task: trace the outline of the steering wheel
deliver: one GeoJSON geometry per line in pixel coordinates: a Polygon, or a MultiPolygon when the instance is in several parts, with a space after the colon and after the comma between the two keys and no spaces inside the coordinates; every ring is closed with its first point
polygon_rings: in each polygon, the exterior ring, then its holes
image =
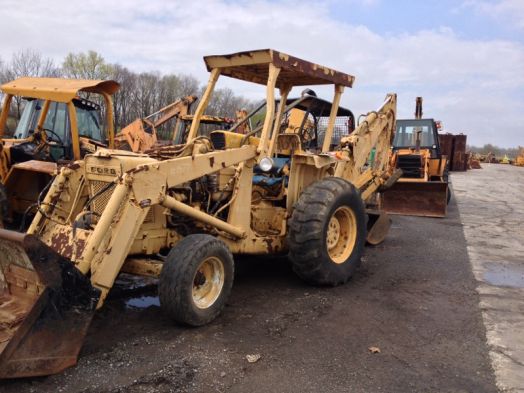
{"type": "MultiPolygon", "coordinates": [[[[50,129],[46,128],[42,128],[41,130],[54,136],[58,140],[55,140],[51,138],[48,139],[53,142],[57,143],[58,147],[62,148],[64,151],[64,155],[65,153],[65,145],[63,141],[59,135],[54,131],[50,129]]],[[[50,152],[49,151],[49,155],[50,159],[54,162],[57,162],[58,160],[54,158],[50,152]]],[[[47,140],[43,141],[46,145],[51,146],[48,142],[47,140]]],[[[48,136],[46,134],[46,139],[47,139],[48,136]]]]}
{"type": "Polygon", "coordinates": [[[42,128],[42,132],[43,131],[47,132],[51,134],[57,138],[57,140],[52,140],[54,139],[49,138],[50,140],[56,142],[61,146],[65,146],[60,136],[54,131],[50,129],[46,128],[42,128]]]}

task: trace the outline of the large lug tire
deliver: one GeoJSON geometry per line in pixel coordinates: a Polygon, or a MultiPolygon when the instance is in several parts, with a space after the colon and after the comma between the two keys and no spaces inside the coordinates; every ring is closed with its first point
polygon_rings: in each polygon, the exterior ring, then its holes
{"type": "Polygon", "coordinates": [[[323,179],[314,183],[303,192],[295,206],[290,222],[288,237],[289,253],[293,268],[297,275],[307,282],[316,285],[339,285],[345,283],[352,275],[359,266],[366,239],[366,217],[364,204],[358,191],[352,184],[343,179],[334,177],[323,179]]]}
{"type": "Polygon", "coordinates": [[[176,322],[192,326],[202,326],[214,320],[223,309],[231,291],[234,277],[234,264],[233,257],[227,246],[220,240],[212,236],[203,234],[188,235],[174,246],[168,254],[160,275],[158,289],[161,308],[176,322]]]}

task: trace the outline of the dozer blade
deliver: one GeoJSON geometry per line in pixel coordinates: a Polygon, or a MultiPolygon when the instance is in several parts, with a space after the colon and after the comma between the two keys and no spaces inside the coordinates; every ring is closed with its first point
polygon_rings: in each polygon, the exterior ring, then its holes
{"type": "Polygon", "coordinates": [[[92,287],[89,279],[80,273],[68,259],[61,256],[33,236],[0,229],[0,378],[12,378],[47,375],[59,372],[75,364],[86,333],[94,313],[99,296],[99,290],[92,287]]]}
{"type": "Polygon", "coordinates": [[[448,187],[447,183],[438,181],[431,181],[427,182],[397,182],[390,188],[382,194],[381,208],[387,212],[393,214],[434,217],[445,217],[447,210],[447,199],[448,187]]]}

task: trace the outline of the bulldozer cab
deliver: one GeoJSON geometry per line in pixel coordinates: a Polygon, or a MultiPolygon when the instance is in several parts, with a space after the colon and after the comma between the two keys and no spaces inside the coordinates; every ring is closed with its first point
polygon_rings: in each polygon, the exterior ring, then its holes
{"type": "MultiPolygon", "coordinates": [[[[81,159],[87,152],[94,152],[98,146],[105,146],[114,147],[114,136],[113,109],[111,97],[119,88],[119,84],[113,81],[89,80],[78,80],[54,78],[35,78],[25,77],[3,84],[0,89],[5,95],[0,122],[0,137],[16,150],[16,145],[24,145],[20,148],[19,157],[22,161],[27,161],[31,155],[44,161],[75,160],[81,159]],[[6,139],[4,135],[9,111],[14,96],[26,100],[25,107],[12,139],[6,139]],[[82,94],[91,94],[99,96],[104,103],[105,117],[105,130],[103,129],[100,114],[100,105],[79,96],[82,94]],[[41,152],[43,143],[47,146],[48,156],[43,158],[41,152]]],[[[13,159],[11,164],[16,162],[16,153],[13,159]]]]}
{"type": "Polygon", "coordinates": [[[405,149],[425,149],[431,151],[431,158],[437,158],[441,156],[441,152],[439,144],[437,127],[435,121],[432,119],[411,119],[407,120],[397,120],[397,127],[392,147],[393,151],[405,149]]]}

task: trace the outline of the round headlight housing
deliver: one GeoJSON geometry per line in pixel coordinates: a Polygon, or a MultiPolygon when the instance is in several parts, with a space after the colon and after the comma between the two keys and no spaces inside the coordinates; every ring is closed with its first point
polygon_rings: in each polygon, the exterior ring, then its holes
{"type": "Polygon", "coordinates": [[[268,172],[272,169],[273,165],[273,161],[272,159],[268,157],[265,157],[260,160],[259,165],[260,169],[264,172],[268,172]]]}

